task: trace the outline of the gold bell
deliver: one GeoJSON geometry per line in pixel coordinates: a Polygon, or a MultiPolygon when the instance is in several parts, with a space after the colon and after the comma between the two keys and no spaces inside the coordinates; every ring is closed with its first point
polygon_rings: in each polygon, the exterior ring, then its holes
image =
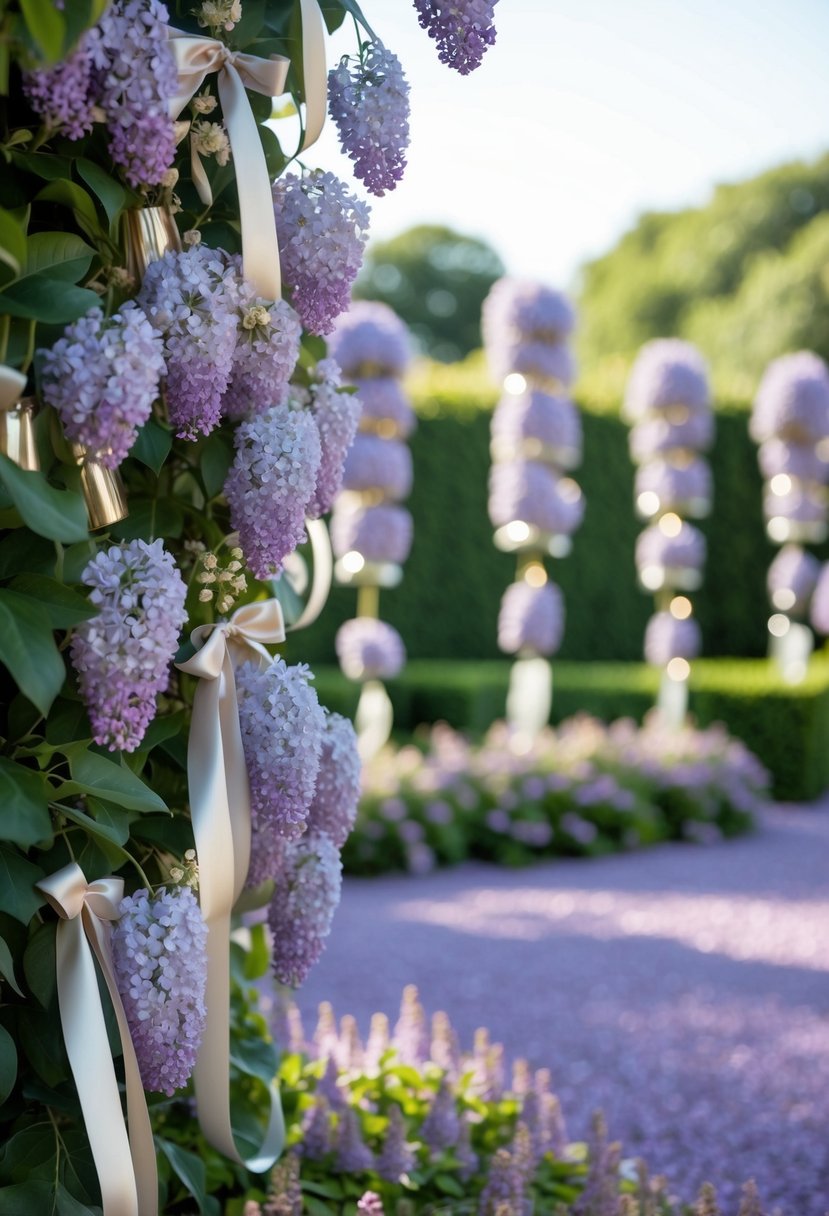
{"type": "Polygon", "coordinates": [[[9,409],[0,412],[0,450],[21,468],[30,471],[39,471],[40,465],[34,434],[34,410],[36,402],[34,397],[24,397],[9,409]]]}
{"type": "Polygon", "coordinates": [[[141,283],[148,266],[169,251],[180,251],[182,247],[179,233],[172,214],[167,207],[155,206],[129,210],[125,214],[124,222],[127,270],[137,284],[141,283]]]}
{"type": "Polygon", "coordinates": [[[83,445],[72,443],[72,452],[81,470],[81,487],[87,510],[90,530],[95,531],[116,523],[127,516],[128,510],[125,488],[118,469],[109,469],[98,461],[89,457],[83,445]]]}

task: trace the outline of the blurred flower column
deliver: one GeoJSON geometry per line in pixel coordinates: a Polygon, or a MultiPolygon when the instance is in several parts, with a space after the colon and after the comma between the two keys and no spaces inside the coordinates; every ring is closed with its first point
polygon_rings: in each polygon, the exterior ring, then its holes
{"type": "Polygon", "coordinates": [[[405,645],[395,629],[379,619],[380,589],[397,587],[402,579],[402,566],[411,550],[413,527],[411,513],[399,503],[410,494],[412,483],[412,458],[405,441],[416,426],[415,414],[400,383],[412,355],[407,327],[386,304],[358,300],[339,320],[330,339],[330,351],[348,382],[355,385],[362,407],[359,431],[346,460],[342,488],[331,517],[331,532],[337,582],[357,587],[357,617],[343,624],[336,635],[336,650],[345,676],[363,684],[356,720],[361,758],[366,761],[386,743],[392,729],[392,706],[382,681],[396,676],[405,664],[405,645]]]}
{"type": "Polygon", "coordinates": [[[584,501],[579,485],[566,473],[580,464],[582,453],[581,419],[574,403],[567,394],[574,376],[574,360],[567,343],[575,322],[574,308],[563,294],[536,283],[504,278],[495,283],[483,305],[482,326],[485,347],[493,375],[503,386],[503,394],[493,414],[491,430],[492,465],[489,488],[489,510],[496,547],[517,554],[517,577],[503,595],[498,625],[499,647],[517,657],[511,672],[506,714],[511,725],[532,736],[549,721],[552,698],[552,670],[548,660],[560,647],[564,626],[564,604],[560,589],[548,578],[545,557],[564,558],[571,550],[571,536],[583,519],[584,501]]]}
{"type": "Polygon", "coordinates": [[[701,636],[687,593],[700,587],[706,554],[705,537],[685,519],[707,517],[713,504],[710,466],[701,454],[711,446],[715,430],[705,362],[694,346],[678,339],[660,339],[644,344],[637,357],[627,383],[624,411],[632,425],[629,451],[636,466],[635,495],[637,513],[649,523],[636,542],[636,564],[641,588],[655,596],[656,610],[646,628],[644,647],[646,661],[663,669],[658,702],[661,717],[670,725],[679,727],[686,718],[690,661],[701,652],[701,636]]]}
{"type": "Polygon", "coordinates": [[[763,502],[768,538],[782,546],[769,568],[767,584],[773,612],[769,620],[770,654],[779,666],[784,680],[792,684],[804,679],[814,637],[804,621],[812,602],[812,621],[818,632],[829,632],[823,606],[825,591],[813,597],[821,570],[817,559],[802,547],[807,543],[821,543],[827,536],[826,480],[829,475],[829,370],[823,360],[811,352],[804,351],[779,357],[768,365],[757,392],[750,422],[750,435],[759,445],[758,460],[765,480],[763,502]]]}

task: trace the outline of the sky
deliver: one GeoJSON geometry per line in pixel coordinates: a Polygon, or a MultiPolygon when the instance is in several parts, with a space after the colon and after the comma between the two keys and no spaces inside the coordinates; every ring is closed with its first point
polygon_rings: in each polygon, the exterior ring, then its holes
{"type": "MultiPolygon", "coordinates": [[[[703,203],[716,183],[741,178],[785,160],[814,157],[829,146],[829,0],[500,0],[495,10],[498,37],[479,70],[464,78],[438,62],[434,42],[419,27],[411,0],[361,0],[376,33],[399,55],[411,85],[411,145],[406,176],[393,193],[373,201],[372,236],[388,238],[417,223],[438,222],[490,241],[513,273],[531,276],[560,287],[573,286],[580,263],[607,250],[641,212],[703,203]]],[[[350,180],[349,163],[339,152],[335,127],[329,122],[318,146],[306,154],[306,164],[319,164],[350,180]]],[[[354,48],[356,37],[350,20],[329,43],[329,65],[354,48]]]]}

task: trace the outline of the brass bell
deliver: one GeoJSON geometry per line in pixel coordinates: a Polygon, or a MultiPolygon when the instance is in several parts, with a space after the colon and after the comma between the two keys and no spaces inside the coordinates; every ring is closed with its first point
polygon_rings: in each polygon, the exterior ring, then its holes
{"type": "Polygon", "coordinates": [[[83,445],[72,443],[72,453],[81,469],[81,487],[87,510],[90,530],[95,531],[116,523],[128,515],[128,507],[124,483],[118,470],[108,468],[95,459],[89,457],[83,445]]]}
{"type": "Polygon", "coordinates": [[[0,411],[0,451],[17,464],[20,468],[30,471],[39,471],[40,464],[35,440],[34,421],[35,397],[23,397],[9,409],[0,411]]]}
{"type": "Polygon", "coordinates": [[[127,270],[137,284],[141,283],[148,266],[169,251],[180,251],[182,247],[179,233],[173,217],[169,209],[163,205],[127,210],[124,219],[124,229],[127,270]]]}

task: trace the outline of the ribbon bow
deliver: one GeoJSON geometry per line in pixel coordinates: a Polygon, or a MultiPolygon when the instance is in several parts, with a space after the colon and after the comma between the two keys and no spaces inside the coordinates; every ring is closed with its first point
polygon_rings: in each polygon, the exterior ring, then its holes
{"type": "Polygon", "coordinates": [[[57,990],[64,1039],[101,1188],[104,1216],[157,1216],[158,1190],[155,1152],[146,1101],[128,1023],[116,982],[110,940],[110,922],[119,919],[118,909],[123,895],[123,880],[111,877],[88,884],[81,868],[73,862],[36,885],[59,915],[56,940],[57,990]],[[104,976],[118,1024],[124,1058],[129,1134],[125,1125],[98,986],[93,953],[104,976]]]}
{"type": "MultiPolygon", "coordinates": [[[[276,54],[267,59],[229,49],[223,42],[169,28],[168,37],[178,72],[178,90],[170,104],[171,118],[176,119],[210,74],[217,73],[219,96],[235,164],[241,228],[244,274],[265,300],[278,300],[281,296],[281,278],[278,243],[268,169],[256,121],[246,94],[246,88],[272,98],[285,91],[289,60],[276,54]]],[[[301,150],[310,146],[319,136],[325,119],[327,91],[323,17],[316,0],[300,0],[303,25],[303,66],[306,95],[306,128],[301,150]]],[[[212,205],[212,192],[195,144],[191,135],[193,179],[203,204],[212,205]]]]}
{"type": "Polygon", "coordinates": [[[188,774],[192,819],[199,865],[199,891],[202,914],[208,928],[207,950],[206,1027],[193,1075],[200,1125],[207,1139],[227,1156],[257,1173],[269,1169],[281,1151],[284,1140],[284,1122],[277,1088],[272,1086],[269,1124],[260,1151],[252,1158],[244,1158],[237,1148],[231,1127],[229,1082],[230,934],[232,909],[244,886],[249,866],[251,839],[250,795],[236,695],[235,667],[249,660],[263,666],[272,660],[263,643],[277,643],[286,639],[282,611],[275,599],[240,607],[227,622],[197,627],[190,636],[198,652],[178,668],[199,679],[194,698],[191,730],[188,746],[188,774]]]}

